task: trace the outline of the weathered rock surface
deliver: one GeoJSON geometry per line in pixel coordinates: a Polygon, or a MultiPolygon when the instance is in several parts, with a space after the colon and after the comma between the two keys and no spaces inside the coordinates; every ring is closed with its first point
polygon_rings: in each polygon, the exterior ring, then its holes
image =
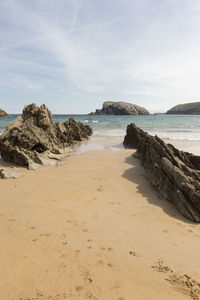
{"type": "Polygon", "coordinates": [[[59,160],[59,155],[55,155],[66,153],[67,149],[69,150],[75,143],[89,137],[92,133],[92,129],[88,126],[76,121],[72,118],[64,122],[58,122],[53,124],[51,111],[43,104],[39,107],[35,104],[30,104],[32,105],[25,106],[21,117],[20,116],[10,124],[7,127],[0,137],[0,154],[5,161],[12,162],[18,165],[27,167],[30,169],[35,169],[37,165],[35,164],[52,164],[52,160],[59,160]]]}
{"type": "Polygon", "coordinates": [[[148,179],[162,197],[173,203],[176,206],[183,216],[192,221],[200,223],[200,156],[196,156],[190,153],[180,151],[170,144],[167,144],[162,140],[156,136],[154,137],[145,132],[132,123],[127,128],[127,132],[124,141],[124,146],[137,149],[136,155],[140,160],[146,170],[148,179]]]}
{"type": "Polygon", "coordinates": [[[14,167],[0,167],[0,179],[18,178],[22,176],[22,175],[18,169],[14,167]]]}
{"type": "Polygon", "coordinates": [[[89,114],[96,115],[148,115],[149,113],[146,109],[137,105],[129,103],[123,102],[117,102],[107,101],[103,103],[103,105],[102,109],[96,109],[96,111],[89,114]]]}
{"type": "Polygon", "coordinates": [[[0,109],[0,117],[4,116],[8,115],[7,114],[4,110],[0,109]]]}
{"type": "Polygon", "coordinates": [[[200,102],[195,102],[193,103],[189,103],[177,105],[173,107],[165,113],[168,114],[180,114],[199,115],[200,113],[200,102]]]}

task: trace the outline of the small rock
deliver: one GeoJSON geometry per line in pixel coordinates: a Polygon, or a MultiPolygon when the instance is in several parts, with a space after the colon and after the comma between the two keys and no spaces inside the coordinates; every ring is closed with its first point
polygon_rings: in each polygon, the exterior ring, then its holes
{"type": "Polygon", "coordinates": [[[22,175],[18,169],[14,167],[2,167],[4,168],[0,168],[0,178],[2,179],[17,178],[21,176],[22,176],[22,175]]]}

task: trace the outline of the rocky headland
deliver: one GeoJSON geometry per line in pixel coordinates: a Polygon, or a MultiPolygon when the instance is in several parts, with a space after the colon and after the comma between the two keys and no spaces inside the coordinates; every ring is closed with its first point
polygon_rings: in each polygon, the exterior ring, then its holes
{"type": "Polygon", "coordinates": [[[7,114],[4,110],[0,109],[0,117],[6,116],[7,114]]]}
{"type": "Polygon", "coordinates": [[[194,102],[192,103],[180,104],[173,107],[165,113],[168,114],[181,114],[185,115],[183,114],[190,115],[200,115],[200,102],[194,102]]]}
{"type": "Polygon", "coordinates": [[[23,110],[22,116],[17,117],[12,123],[8,125],[0,137],[0,153],[4,161],[13,163],[20,166],[24,166],[30,169],[35,169],[38,164],[49,165],[59,161],[61,155],[66,153],[78,142],[89,137],[92,133],[92,129],[88,125],[84,125],[80,122],[77,122],[72,118],[64,122],[57,122],[53,124],[52,115],[49,109],[44,104],[39,107],[35,104],[30,104],[32,105],[25,106],[23,110]]]}
{"type": "Polygon", "coordinates": [[[96,111],[89,114],[92,115],[149,115],[149,113],[146,109],[135,104],[124,102],[117,102],[111,101],[107,101],[103,103],[103,105],[102,109],[96,109],[96,111]]]}
{"type": "Polygon", "coordinates": [[[137,148],[136,157],[138,157],[145,169],[147,174],[147,178],[161,196],[175,205],[183,216],[194,222],[200,223],[200,156],[196,156],[190,153],[180,151],[170,144],[167,144],[162,140],[156,136],[154,137],[145,132],[132,123],[127,128],[127,132],[124,141],[124,146],[130,148],[137,148]]]}

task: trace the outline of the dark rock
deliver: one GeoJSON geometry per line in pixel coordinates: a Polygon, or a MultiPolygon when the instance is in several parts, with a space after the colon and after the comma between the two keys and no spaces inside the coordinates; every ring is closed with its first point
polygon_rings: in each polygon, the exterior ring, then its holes
{"type": "Polygon", "coordinates": [[[4,110],[0,109],[0,117],[4,116],[8,115],[7,114],[4,110]]]}
{"type": "Polygon", "coordinates": [[[117,102],[107,101],[103,103],[103,105],[102,109],[97,109],[96,112],[89,113],[92,115],[149,115],[149,112],[144,108],[134,104],[123,102],[117,102]]]}
{"type": "Polygon", "coordinates": [[[200,115],[200,102],[196,102],[192,103],[189,103],[177,105],[172,108],[165,113],[167,114],[181,114],[185,115],[183,114],[190,115],[200,115]]]}
{"type": "Polygon", "coordinates": [[[200,223],[200,156],[196,156],[190,153],[180,151],[170,144],[167,144],[162,140],[156,136],[154,137],[145,132],[132,123],[133,124],[128,125],[126,135],[124,139],[124,147],[135,148],[137,149],[136,155],[139,159],[146,170],[148,179],[159,193],[163,197],[174,204],[176,206],[183,216],[192,221],[200,223]]]}
{"type": "Polygon", "coordinates": [[[52,159],[58,160],[57,159],[54,154],[62,154],[64,153],[77,142],[89,137],[92,133],[92,129],[88,126],[76,121],[72,118],[65,122],[58,122],[53,124],[51,111],[43,104],[39,107],[35,104],[30,104],[32,105],[25,106],[21,117],[20,116],[10,124],[7,127],[0,137],[0,152],[2,157],[5,161],[12,162],[18,165],[25,166],[32,170],[37,166],[34,164],[48,164],[48,160],[52,165],[52,159]]]}

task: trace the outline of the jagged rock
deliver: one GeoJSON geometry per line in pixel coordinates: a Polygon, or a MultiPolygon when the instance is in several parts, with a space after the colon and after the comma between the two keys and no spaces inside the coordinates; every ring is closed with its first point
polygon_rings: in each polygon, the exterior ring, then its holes
{"type": "Polygon", "coordinates": [[[173,107],[165,113],[168,114],[181,114],[186,115],[184,114],[189,115],[200,115],[200,102],[196,102],[192,103],[180,104],[173,107]]]}
{"type": "Polygon", "coordinates": [[[4,110],[0,109],[0,117],[4,116],[8,115],[7,114],[4,110]]]}
{"type": "Polygon", "coordinates": [[[174,204],[176,206],[183,216],[192,221],[200,223],[200,157],[177,149],[172,144],[167,144],[162,140],[156,136],[154,137],[145,132],[132,123],[127,128],[127,132],[124,141],[124,146],[137,149],[136,155],[140,160],[146,170],[148,179],[159,193],[163,197],[174,204]]]}
{"type": "Polygon", "coordinates": [[[38,166],[35,164],[47,164],[48,159],[51,165],[52,163],[52,154],[62,154],[70,150],[68,148],[73,146],[75,142],[88,138],[92,133],[92,129],[87,125],[83,125],[81,122],[77,122],[72,118],[64,122],[58,122],[53,124],[51,111],[43,104],[39,107],[35,104],[30,104],[32,105],[25,106],[21,117],[20,116],[10,124],[7,127],[0,137],[0,152],[2,157],[5,161],[12,162],[18,165],[25,166],[30,169],[34,169],[38,166]]]}
{"type": "Polygon", "coordinates": [[[2,179],[17,178],[21,176],[22,176],[22,175],[18,169],[14,167],[0,167],[0,178],[2,179]]]}
{"type": "Polygon", "coordinates": [[[123,102],[117,102],[107,101],[103,103],[103,105],[102,109],[96,109],[96,111],[89,114],[96,115],[149,115],[149,112],[144,108],[134,104],[123,102]]]}

